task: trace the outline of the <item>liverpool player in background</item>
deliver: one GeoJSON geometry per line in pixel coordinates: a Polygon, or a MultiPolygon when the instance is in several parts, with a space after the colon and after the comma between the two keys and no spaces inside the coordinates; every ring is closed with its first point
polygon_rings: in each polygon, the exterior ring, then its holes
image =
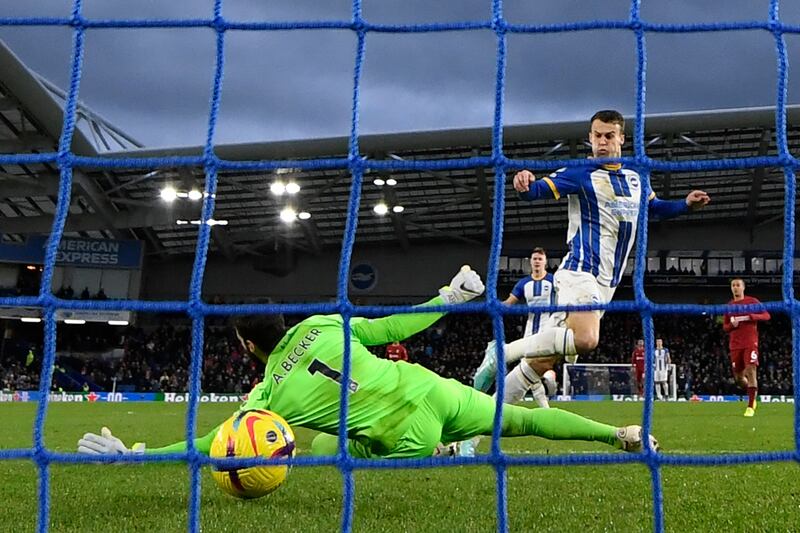
{"type": "Polygon", "coordinates": [[[645,340],[639,339],[636,346],[633,351],[631,357],[631,365],[634,367],[637,390],[640,397],[643,393],[645,360],[644,341],[645,340]]]}
{"type": "Polygon", "coordinates": [[[386,355],[389,360],[396,361],[402,360],[408,362],[408,356],[406,348],[398,341],[395,341],[386,347],[386,355]]]}
{"type": "MultiPolygon", "coordinates": [[[[748,405],[743,416],[748,417],[754,416],[756,405],[756,398],[758,387],[757,379],[758,355],[758,337],[757,322],[771,319],[767,310],[760,313],[726,313],[724,317],[723,330],[730,334],[729,347],[733,373],[735,381],[748,392],[748,405]]],[[[760,304],[759,300],[753,297],[744,295],[745,283],[741,278],[734,278],[731,282],[731,290],[733,297],[728,304],[760,304]]]]}

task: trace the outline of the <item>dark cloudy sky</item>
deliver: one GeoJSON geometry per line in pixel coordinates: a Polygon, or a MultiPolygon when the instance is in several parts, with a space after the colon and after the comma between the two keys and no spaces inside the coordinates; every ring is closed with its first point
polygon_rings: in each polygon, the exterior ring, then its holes
{"type": "MultiPolygon", "coordinates": [[[[229,143],[348,135],[356,35],[352,31],[311,31],[259,32],[230,31],[226,36],[226,65],[217,142],[229,143]]],[[[214,59],[214,32],[208,29],[105,30],[88,31],[80,100],[150,147],[203,144],[214,59]]],[[[362,82],[360,132],[370,133],[489,126],[493,121],[496,39],[489,30],[430,34],[368,34],[362,82]]],[[[628,31],[597,31],[542,35],[509,35],[505,124],[519,124],[584,119],[599,108],[614,107],[629,115],[635,111],[636,48],[634,34],[628,31]]],[[[651,113],[772,105],[776,94],[776,56],[773,35],[763,31],[688,34],[648,34],[647,111],[651,113]]],[[[68,28],[0,27],[0,37],[27,65],[63,88],[68,83],[71,36],[68,28]]],[[[437,22],[490,19],[490,0],[363,0],[363,17],[374,23],[437,22]]],[[[642,17],[650,22],[681,23],[767,19],[769,0],[643,0],[642,17]]],[[[627,19],[629,0],[506,0],[505,16],[511,23],[553,23],[594,19],[627,19]]],[[[346,0],[225,0],[222,14],[231,21],[350,19],[351,2],[346,0]]],[[[212,0],[83,0],[86,18],[209,18],[212,0]]],[[[0,0],[3,16],[67,16],[71,8],[70,0],[0,0]]],[[[784,0],[780,15],[784,22],[800,26],[800,2],[784,0]]],[[[800,35],[787,35],[791,72],[800,73],[800,35]]],[[[797,74],[790,78],[790,103],[800,102],[800,82],[797,74]]]]}

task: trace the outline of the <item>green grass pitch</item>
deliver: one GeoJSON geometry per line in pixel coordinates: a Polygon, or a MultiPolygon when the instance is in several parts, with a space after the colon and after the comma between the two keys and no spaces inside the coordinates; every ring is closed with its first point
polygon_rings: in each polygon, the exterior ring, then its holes
{"type": "MultiPolygon", "coordinates": [[[[651,481],[646,466],[629,465],[552,467],[516,467],[508,470],[509,531],[650,531],[652,527],[651,481]]],[[[51,532],[116,531],[185,531],[187,527],[188,469],[182,464],[136,465],[51,465],[51,532]]],[[[738,466],[662,468],[666,531],[800,531],[800,468],[794,462],[738,466]]],[[[490,466],[356,472],[354,531],[362,532],[484,532],[496,530],[495,474],[490,466]]],[[[202,531],[338,531],[342,504],[342,477],[334,467],[296,467],[285,485],[268,497],[253,501],[238,501],[218,491],[207,469],[202,474],[201,521],[202,531]]],[[[742,418],[743,404],[703,403],[656,404],[654,430],[665,452],[685,454],[794,450],[792,404],[761,404],[755,418],[742,418]]],[[[133,403],[129,404],[50,404],[44,440],[51,450],[74,452],[77,439],[86,431],[97,432],[102,424],[111,427],[127,444],[139,439],[157,447],[183,438],[186,405],[133,403]]],[[[37,469],[31,461],[0,461],[0,531],[34,531],[37,513],[37,469]]],[[[0,404],[0,417],[5,429],[0,435],[0,448],[31,447],[35,404],[0,404]]],[[[535,438],[503,439],[503,450],[516,454],[538,454],[607,452],[607,446],[592,443],[552,442],[535,438]]],[[[603,421],[621,425],[640,421],[642,403],[562,403],[563,408],[603,421]]],[[[232,413],[231,406],[203,404],[198,415],[199,432],[205,432],[232,413]]],[[[308,453],[313,432],[296,429],[300,453],[308,453]]],[[[479,449],[486,454],[490,443],[486,438],[479,449]]]]}

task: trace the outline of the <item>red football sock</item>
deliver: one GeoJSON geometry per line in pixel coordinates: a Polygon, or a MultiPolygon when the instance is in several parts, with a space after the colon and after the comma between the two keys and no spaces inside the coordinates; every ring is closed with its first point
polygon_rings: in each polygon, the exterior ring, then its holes
{"type": "Polygon", "coordinates": [[[757,391],[757,387],[749,387],[747,388],[748,394],[748,407],[752,408],[754,407],[757,391]]]}

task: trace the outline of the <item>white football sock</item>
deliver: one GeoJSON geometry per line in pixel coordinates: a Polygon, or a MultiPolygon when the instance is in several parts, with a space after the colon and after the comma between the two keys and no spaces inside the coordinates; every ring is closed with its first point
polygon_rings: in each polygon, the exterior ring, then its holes
{"type": "Polygon", "coordinates": [[[532,383],[530,388],[537,405],[541,408],[550,408],[546,388],[535,370],[531,366],[524,362],[518,365],[525,377],[532,383]]]}
{"type": "Polygon", "coordinates": [[[668,393],[668,388],[666,383],[662,382],[657,382],[656,387],[657,396],[659,400],[666,400],[668,393]]]}
{"type": "Polygon", "coordinates": [[[538,357],[554,355],[573,355],[577,354],[574,343],[574,334],[571,329],[558,327],[546,329],[535,334],[512,342],[505,345],[505,359],[507,363],[513,363],[524,357],[538,357]]]}
{"type": "Polygon", "coordinates": [[[513,368],[506,376],[504,390],[504,403],[515,403],[522,400],[528,390],[531,390],[537,405],[544,408],[549,408],[549,404],[547,396],[546,390],[537,373],[526,363],[522,362],[513,368]]]}
{"type": "Polygon", "coordinates": [[[527,378],[523,372],[522,367],[528,365],[524,363],[519,363],[506,375],[504,383],[504,392],[503,403],[515,403],[523,399],[526,393],[533,385],[532,381],[527,378]]]}

